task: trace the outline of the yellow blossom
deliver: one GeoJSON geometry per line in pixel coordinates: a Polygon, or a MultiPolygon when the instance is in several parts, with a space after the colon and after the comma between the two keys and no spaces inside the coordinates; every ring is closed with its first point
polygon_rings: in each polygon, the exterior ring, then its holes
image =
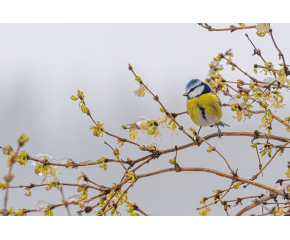
{"type": "Polygon", "coordinates": [[[143,122],[141,123],[140,123],[139,127],[142,129],[140,130],[147,131],[150,126],[151,125],[147,122],[143,122]]]}
{"type": "Polygon", "coordinates": [[[266,118],[263,118],[261,124],[259,128],[264,127],[268,126],[267,125],[266,120],[266,118]]]}
{"type": "Polygon", "coordinates": [[[140,85],[140,86],[138,90],[134,91],[134,94],[138,96],[139,97],[144,97],[145,95],[146,88],[141,84],[140,85]]]}
{"type": "Polygon", "coordinates": [[[85,203],[82,201],[77,202],[79,203],[79,206],[82,210],[85,206],[85,203]]]}
{"type": "Polygon", "coordinates": [[[22,147],[28,140],[29,142],[29,137],[27,135],[23,134],[21,134],[21,136],[17,139],[17,143],[18,142],[20,147],[22,147]]]}
{"type": "Polygon", "coordinates": [[[268,75],[266,74],[270,72],[270,70],[266,68],[264,69],[260,72],[265,72],[265,75],[268,75]]]}
{"type": "Polygon", "coordinates": [[[290,132],[290,128],[286,127],[285,130],[289,133],[290,132]]]}
{"type": "Polygon", "coordinates": [[[161,124],[166,122],[168,117],[167,115],[163,115],[165,116],[162,118],[158,117],[156,121],[158,124],[161,124]]]}
{"type": "Polygon", "coordinates": [[[269,32],[270,27],[269,23],[257,23],[256,28],[257,31],[256,34],[261,37],[265,36],[266,33],[269,32]]]}
{"type": "Polygon", "coordinates": [[[243,112],[241,111],[236,111],[237,116],[233,116],[233,118],[237,119],[238,123],[239,122],[243,119],[243,112]]]}
{"type": "MultiPolygon", "coordinates": [[[[270,125],[272,121],[273,120],[271,115],[268,109],[267,111],[266,109],[265,113],[264,117],[263,115],[261,126],[260,124],[259,128],[263,127],[267,128],[267,125],[270,125]]],[[[269,132],[269,127],[268,130],[269,132]]]]}
{"type": "Polygon", "coordinates": [[[211,210],[211,208],[206,206],[202,208],[199,210],[199,215],[201,216],[205,216],[209,215],[209,213],[211,210]]]}
{"type": "Polygon", "coordinates": [[[272,93],[264,93],[260,98],[260,99],[262,102],[262,104],[266,105],[268,100],[269,101],[270,101],[272,97],[273,98],[274,98],[274,94],[272,93]]]}
{"type": "Polygon", "coordinates": [[[173,133],[177,135],[178,135],[178,134],[176,130],[177,126],[175,122],[173,120],[169,119],[167,120],[171,120],[166,122],[168,122],[166,126],[169,130],[172,130],[171,138],[173,135],[173,133]]]}
{"type": "Polygon", "coordinates": [[[276,208],[274,211],[274,215],[277,216],[281,216],[284,212],[284,208],[282,207],[277,210],[276,208]]]}
{"type": "Polygon", "coordinates": [[[240,28],[245,29],[245,24],[243,23],[237,23],[242,27],[240,28]]]}
{"type": "Polygon", "coordinates": [[[159,116],[156,121],[156,122],[160,124],[163,124],[163,128],[164,126],[164,125],[170,130],[172,130],[172,134],[171,135],[172,137],[174,132],[177,136],[178,134],[176,130],[177,126],[175,122],[166,115],[165,114],[163,118],[159,118],[159,116]]]}
{"type": "Polygon", "coordinates": [[[284,71],[279,70],[278,74],[279,76],[277,79],[277,81],[281,83],[282,84],[287,83],[287,87],[288,85],[289,87],[290,83],[289,79],[287,79],[284,69],[281,69],[284,71]]]}
{"type": "Polygon", "coordinates": [[[134,128],[131,128],[129,131],[129,139],[133,141],[137,140],[135,139],[138,138],[140,140],[137,136],[139,130],[134,128]]]}
{"type": "Polygon", "coordinates": [[[18,211],[14,213],[14,216],[27,216],[27,215],[24,211],[24,209],[18,209],[18,211]]]}
{"type": "Polygon", "coordinates": [[[105,132],[105,128],[104,130],[103,124],[102,124],[98,121],[97,120],[96,126],[91,126],[90,129],[93,130],[93,135],[98,137],[102,137],[103,136],[103,132],[105,132]]]}
{"type": "Polygon", "coordinates": [[[156,138],[159,136],[160,138],[161,135],[159,130],[157,126],[153,125],[149,127],[147,131],[148,135],[154,135],[155,139],[156,138]]]}
{"type": "Polygon", "coordinates": [[[50,173],[53,176],[57,175],[56,174],[55,168],[52,167],[48,165],[46,165],[42,163],[41,163],[36,166],[34,171],[35,173],[36,174],[40,176],[41,175],[45,175],[50,173]]]}
{"type": "Polygon", "coordinates": [[[289,180],[290,176],[290,167],[288,167],[287,171],[285,173],[286,176],[289,180]]]}
{"type": "Polygon", "coordinates": [[[283,108],[285,105],[285,104],[280,103],[275,99],[277,98],[273,98],[271,102],[271,107],[273,107],[275,109],[283,108]]]}

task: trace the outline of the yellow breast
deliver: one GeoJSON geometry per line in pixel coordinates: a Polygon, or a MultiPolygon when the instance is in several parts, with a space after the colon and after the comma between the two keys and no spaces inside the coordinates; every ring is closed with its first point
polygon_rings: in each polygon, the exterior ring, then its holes
{"type": "Polygon", "coordinates": [[[213,125],[221,120],[222,116],[222,108],[218,96],[212,93],[207,93],[199,96],[193,99],[187,101],[187,110],[192,120],[196,125],[204,127],[204,126],[208,126],[213,125]]]}

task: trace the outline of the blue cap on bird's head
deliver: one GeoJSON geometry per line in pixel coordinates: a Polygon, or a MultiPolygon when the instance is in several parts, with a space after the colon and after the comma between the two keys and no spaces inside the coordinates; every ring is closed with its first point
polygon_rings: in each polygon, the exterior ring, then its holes
{"type": "Polygon", "coordinates": [[[183,96],[187,96],[188,99],[192,99],[202,94],[204,94],[210,92],[211,92],[211,87],[207,84],[198,79],[191,79],[187,85],[186,84],[185,93],[183,95],[183,96]]]}
{"type": "Polygon", "coordinates": [[[186,92],[192,88],[193,88],[200,85],[202,82],[198,79],[194,79],[190,80],[186,86],[185,90],[186,92]]]}

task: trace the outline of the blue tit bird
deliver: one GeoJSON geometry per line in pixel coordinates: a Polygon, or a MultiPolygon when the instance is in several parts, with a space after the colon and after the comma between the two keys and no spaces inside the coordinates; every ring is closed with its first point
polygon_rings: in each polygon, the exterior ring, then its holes
{"type": "Polygon", "coordinates": [[[216,126],[218,129],[218,135],[220,139],[222,134],[219,126],[224,127],[229,125],[221,121],[222,115],[223,115],[222,110],[222,105],[220,100],[215,91],[207,84],[203,82],[198,79],[192,79],[186,86],[185,93],[182,95],[187,97],[187,109],[188,113],[192,120],[196,125],[200,126],[198,133],[198,135],[202,127],[211,126],[216,126]]]}

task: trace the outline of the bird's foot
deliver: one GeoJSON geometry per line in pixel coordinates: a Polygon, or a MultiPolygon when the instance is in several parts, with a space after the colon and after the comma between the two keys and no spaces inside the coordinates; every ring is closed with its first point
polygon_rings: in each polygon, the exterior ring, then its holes
{"type": "Polygon", "coordinates": [[[220,121],[214,125],[224,127],[229,127],[231,126],[226,123],[222,121],[220,121]]]}
{"type": "Polygon", "coordinates": [[[220,129],[218,127],[218,135],[219,139],[221,139],[222,133],[220,129]]]}

